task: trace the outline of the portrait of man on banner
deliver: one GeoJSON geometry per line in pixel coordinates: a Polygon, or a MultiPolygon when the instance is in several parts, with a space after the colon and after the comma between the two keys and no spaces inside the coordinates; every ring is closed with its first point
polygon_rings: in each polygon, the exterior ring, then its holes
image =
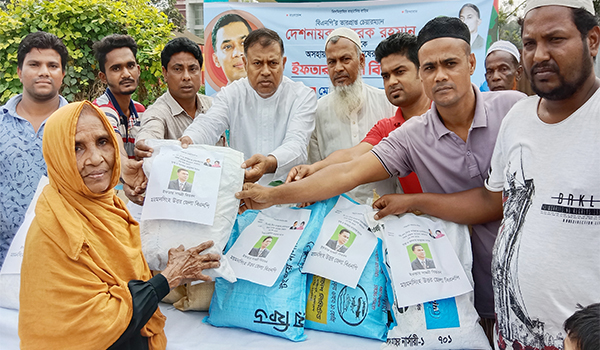
{"type": "Polygon", "coordinates": [[[210,21],[206,27],[207,38],[205,47],[206,67],[207,74],[206,78],[209,85],[216,91],[220,91],[221,87],[225,86],[234,81],[246,77],[246,71],[243,59],[244,55],[244,48],[243,43],[248,34],[253,30],[264,27],[260,21],[254,16],[242,10],[230,10],[219,14],[210,21]]]}

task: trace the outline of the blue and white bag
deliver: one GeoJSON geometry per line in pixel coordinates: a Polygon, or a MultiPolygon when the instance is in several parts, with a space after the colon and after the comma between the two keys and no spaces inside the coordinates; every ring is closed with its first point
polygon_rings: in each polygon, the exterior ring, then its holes
{"type": "MultiPolygon", "coordinates": [[[[302,341],[306,339],[304,328],[306,304],[306,275],[300,272],[302,266],[318,235],[324,218],[337,199],[337,198],[317,203],[307,208],[311,210],[311,216],[289,258],[284,269],[273,286],[268,287],[239,279],[234,283],[228,282],[222,278],[217,278],[208,316],[204,321],[214,326],[223,327],[237,327],[285,338],[294,341],[302,341]]],[[[254,210],[249,210],[238,216],[225,252],[228,251],[244,229],[253,222],[259,212],[254,210]]]]}
{"type": "Polygon", "coordinates": [[[309,274],[307,285],[308,300],[306,310],[306,328],[324,331],[353,335],[385,341],[387,337],[391,314],[389,318],[390,300],[393,300],[392,287],[384,263],[382,248],[382,241],[378,239],[378,243],[364,269],[357,286],[353,289],[349,287],[319,276],[309,274]]]}

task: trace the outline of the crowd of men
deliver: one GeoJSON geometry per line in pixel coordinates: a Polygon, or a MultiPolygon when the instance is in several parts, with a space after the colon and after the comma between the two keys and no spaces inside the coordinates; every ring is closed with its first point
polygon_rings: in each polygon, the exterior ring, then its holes
{"type": "MultiPolygon", "coordinates": [[[[234,15],[221,20],[212,35],[215,65],[223,68],[229,82],[213,99],[199,94],[203,57],[198,45],[185,38],[172,39],[161,52],[162,75],[169,89],[147,108],[130,98],[139,85],[140,67],[136,61],[137,45],[130,36],[115,34],[98,41],[93,47],[100,70],[99,77],[108,87],[93,103],[104,111],[119,138],[124,192],[133,204],[143,205],[144,175],[140,164],[154,151],[143,142],[148,139],[179,139],[184,147],[191,144],[227,145],[244,153],[245,186],[236,196],[241,199],[241,210],[264,208],[275,204],[315,202],[348,192],[352,198],[365,204],[375,191],[382,196],[372,205],[379,210],[375,218],[415,211],[472,226],[473,270],[476,308],[486,332],[499,348],[562,348],[570,333],[565,334],[562,325],[578,306],[600,302],[600,246],[598,200],[600,159],[592,155],[600,142],[600,82],[592,69],[600,41],[600,32],[591,0],[528,0],[522,24],[523,54],[510,42],[498,41],[489,47],[485,60],[487,86],[493,92],[483,92],[470,81],[477,62],[470,48],[478,42],[477,33],[462,21],[478,13],[477,7],[462,7],[459,18],[439,17],[428,22],[416,36],[402,32],[383,39],[374,52],[380,65],[384,91],[368,85],[360,78],[365,62],[358,35],[349,28],[337,28],[327,39],[324,46],[332,92],[318,101],[313,90],[283,75],[286,59],[282,38],[266,27],[254,30],[234,15]],[[515,89],[524,72],[537,96],[529,97],[515,89]],[[575,245],[585,252],[574,262],[566,247],[575,245]],[[266,186],[276,179],[286,179],[285,184],[275,187],[266,186]],[[230,34],[236,26],[244,30],[244,36],[230,34]]],[[[34,32],[23,38],[18,51],[18,73],[24,90],[0,108],[0,265],[4,258],[41,178],[47,172],[41,151],[45,119],[68,102],[59,93],[69,55],[64,44],[53,34],[34,32]]],[[[425,261],[415,261],[412,268],[429,268],[425,261]]]]}

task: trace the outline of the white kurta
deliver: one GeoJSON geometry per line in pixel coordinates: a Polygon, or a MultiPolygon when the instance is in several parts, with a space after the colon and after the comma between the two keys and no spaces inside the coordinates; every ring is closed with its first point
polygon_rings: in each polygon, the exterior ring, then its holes
{"type": "MultiPolygon", "coordinates": [[[[332,95],[324,96],[319,100],[315,120],[315,129],[311,136],[308,159],[310,163],[314,163],[327,157],[336,150],[350,148],[359,144],[370,130],[379,120],[392,117],[398,109],[388,101],[384,91],[363,83],[364,100],[362,104],[345,117],[340,117],[335,114],[332,95]]],[[[360,186],[347,193],[355,200],[362,203],[373,196],[373,188],[380,195],[396,192],[396,180],[393,178],[360,186]]]]}
{"type": "Polygon", "coordinates": [[[191,137],[194,143],[207,144],[215,144],[219,137],[226,129],[230,129],[230,146],[234,149],[243,152],[246,160],[255,154],[272,155],[277,159],[278,167],[272,179],[284,179],[293,166],[306,163],[309,138],[314,128],[314,117],[317,106],[317,100],[315,92],[300,82],[295,82],[284,76],[275,94],[268,98],[261,98],[250,85],[247,78],[240,79],[223,88],[214,98],[213,105],[203,117],[195,118],[194,122],[186,129],[183,135],[191,137]]]}

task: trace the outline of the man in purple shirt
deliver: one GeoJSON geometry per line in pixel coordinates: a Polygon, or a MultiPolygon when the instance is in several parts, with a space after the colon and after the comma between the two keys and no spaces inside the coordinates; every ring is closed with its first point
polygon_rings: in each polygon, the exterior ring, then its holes
{"type": "MultiPolygon", "coordinates": [[[[487,176],[495,141],[502,119],[515,102],[526,96],[522,93],[513,91],[482,93],[470,81],[470,76],[475,69],[475,56],[470,52],[468,27],[457,18],[439,17],[428,22],[420,32],[418,38],[420,73],[426,95],[434,101],[430,110],[421,116],[413,117],[374,147],[372,151],[350,162],[333,165],[299,181],[272,188],[264,188],[254,184],[245,184],[244,191],[237,194],[251,208],[259,208],[281,203],[312,202],[325,199],[345,192],[360,184],[382,180],[392,176],[406,176],[413,170],[418,176],[424,192],[437,193],[451,193],[482,186],[487,176]]],[[[482,318],[494,319],[494,308],[490,269],[493,245],[499,225],[499,220],[485,224],[473,226],[472,244],[473,248],[476,309],[482,318]]],[[[381,208],[398,196],[427,197],[429,193],[406,195],[388,195],[375,202],[374,207],[381,208]]],[[[376,220],[392,212],[393,208],[389,207],[375,216],[376,220]]]]}

